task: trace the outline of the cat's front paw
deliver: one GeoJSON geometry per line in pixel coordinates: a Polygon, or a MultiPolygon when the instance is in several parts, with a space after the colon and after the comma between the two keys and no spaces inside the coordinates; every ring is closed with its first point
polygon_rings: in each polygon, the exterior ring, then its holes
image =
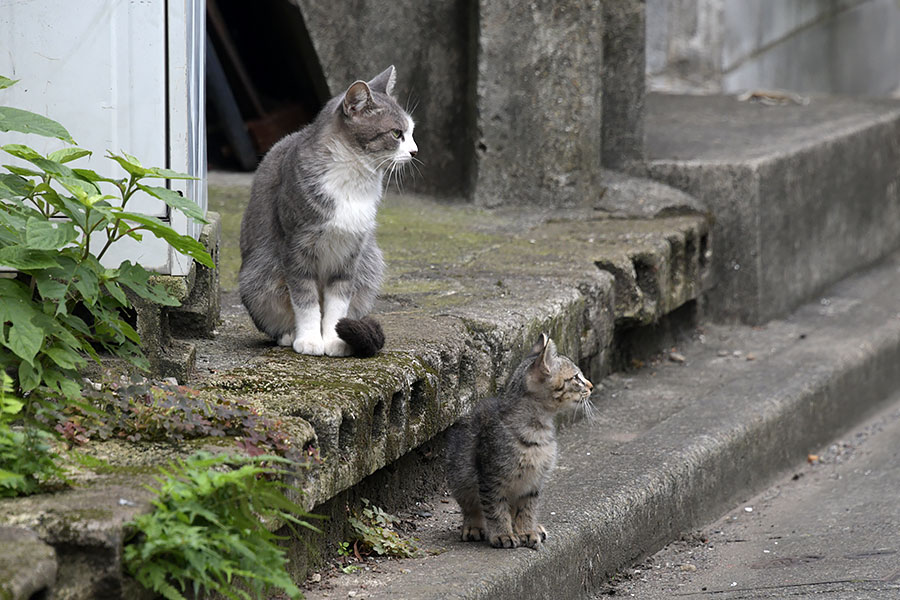
{"type": "Polygon", "coordinates": [[[519,546],[519,539],[517,535],[513,534],[499,534],[491,536],[490,541],[491,545],[496,548],[515,548],[519,546]]]}
{"type": "Polygon", "coordinates": [[[534,549],[540,549],[541,545],[547,538],[547,533],[543,526],[537,525],[535,530],[530,531],[519,534],[519,541],[520,545],[534,549]]]}
{"type": "Polygon", "coordinates": [[[481,541],[485,539],[485,531],[481,527],[473,526],[464,526],[462,529],[462,533],[461,537],[462,541],[481,541]]]}
{"type": "Polygon", "coordinates": [[[338,337],[324,339],[324,353],[329,356],[336,357],[342,357],[352,355],[352,350],[349,345],[338,337]]]}
{"type": "Polygon", "coordinates": [[[321,356],[325,353],[325,345],[321,336],[309,335],[305,336],[299,336],[293,340],[292,347],[294,351],[301,354],[321,356]]]}

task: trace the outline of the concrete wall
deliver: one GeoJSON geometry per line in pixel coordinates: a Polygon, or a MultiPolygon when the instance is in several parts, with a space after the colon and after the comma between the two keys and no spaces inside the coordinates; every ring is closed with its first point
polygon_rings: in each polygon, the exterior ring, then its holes
{"type": "Polygon", "coordinates": [[[448,1],[442,0],[361,0],[353,2],[326,3],[315,0],[291,0],[300,10],[331,95],[342,93],[355,79],[369,80],[393,63],[397,69],[396,94],[401,105],[409,107],[416,122],[415,138],[420,149],[419,173],[407,176],[404,187],[457,196],[468,189],[471,167],[470,98],[471,94],[470,21],[474,14],[473,0],[448,1]]]}
{"type": "Polygon", "coordinates": [[[750,89],[784,89],[807,93],[832,93],[882,96],[900,92],[900,2],[895,0],[647,0],[647,70],[650,88],[660,91],[696,92],[735,92],[750,89]]]}

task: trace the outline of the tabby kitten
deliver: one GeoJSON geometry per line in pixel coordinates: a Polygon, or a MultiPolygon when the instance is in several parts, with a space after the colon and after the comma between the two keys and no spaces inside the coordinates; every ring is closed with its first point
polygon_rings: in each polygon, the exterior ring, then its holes
{"type": "Polygon", "coordinates": [[[382,196],[384,175],[413,160],[417,153],[413,121],[392,96],[397,76],[393,65],[368,82],[356,81],[342,94],[330,100],[311,124],[277,142],[260,163],[251,190],[251,197],[243,217],[240,239],[242,263],[239,276],[241,299],[257,327],[280,344],[302,354],[338,356],[375,354],[385,344],[380,324],[366,316],[372,308],[382,280],[384,261],[375,239],[375,213],[382,196]]]}
{"type": "Polygon", "coordinates": [[[488,540],[493,547],[514,548],[520,545],[538,549],[547,536],[545,528],[536,521],[540,493],[556,462],[557,454],[555,415],[564,408],[581,406],[590,414],[591,407],[589,399],[593,386],[571,360],[557,354],[554,342],[544,333],[513,373],[501,396],[484,399],[469,416],[452,429],[448,437],[447,477],[453,495],[461,507],[463,518],[461,536],[463,541],[488,540]]]}

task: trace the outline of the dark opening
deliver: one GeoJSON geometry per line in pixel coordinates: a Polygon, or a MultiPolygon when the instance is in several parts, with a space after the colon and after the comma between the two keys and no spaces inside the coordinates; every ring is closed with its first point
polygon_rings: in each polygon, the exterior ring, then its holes
{"type": "Polygon", "coordinates": [[[207,137],[210,168],[252,170],[262,155],[281,138],[310,122],[327,99],[328,93],[325,79],[317,60],[300,10],[288,0],[266,0],[262,2],[248,2],[244,0],[207,0],[207,137]]]}

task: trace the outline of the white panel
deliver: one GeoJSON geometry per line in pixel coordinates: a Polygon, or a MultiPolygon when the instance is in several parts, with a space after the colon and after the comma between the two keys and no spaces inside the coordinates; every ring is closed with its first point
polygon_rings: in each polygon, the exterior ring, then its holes
{"type": "MultiPolygon", "coordinates": [[[[171,182],[170,187],[180,191],[206,209],[205,85],[204,80],[205,0],[81,0],[72,3],[55,0],[0,0],[0,74],[22,81],[0,93],[0,104],[28,109],[58,121],[67,128],[80,146],[93,151],[95,156],[72,163],[112,177],[124,177],[120,167],[105,157],[106,149],[136,155],[144,165],[166,167],[202,178],[195,182],[171,182]]],[[[112,267],[129,258],[159,272],[184,275],[191,263],[147,233],[141,243],[129,240],[118,243],[103,260],[112,267]]],[[[64,143],[35,135],[0,134],[0,143],[24,143],[44,153],[63,147],[64,143]]],[[[129,209],[169,220],[169,211],[162,201],[136,195],[129,204],[129,209]]],[[[179,232],[197,237],[201,229],[178,213],[171,215],[171,225],[179,232]]],[[[20,162],[4,155],[0,163],[20,162]]]]}
{"type": "MultiPolygon", "coordinates": [[[[206,180],[207,170],[205,104],[205,0],[170,0],[168,9],[169,29],[169,82],[171,168],[198,177],[197,181],[172,181],[172,187],[196,202],[205,213],[207,206],[207,191],[206,180]]],[[[172,226],[180,233],[198,237],[202,225],[191,222],[180,213],[174,211],[171,216],[172,226]]],[[[171,266],[172,274],[184,275],[190,269],[191,261],[186,257],[171,250],[171,266]]]]}
{"type": "MultiPolygon", "coordinates": [[[[39,113],[58,121],[66,127],[80,146],[93,151],[95,155],[74,164],[93,169],[107,176],[122,177],[122,172],[115,163],[105,158],[106,150],[125,151],[137,157],[146,165],[165,166],[167,161],[165,132],[166,106],[164,2],[134,2],[127,0],[81,0],[77,3],[54,0],[0,0],[0,74],[22,81],[1,93],[0,102],[39,113]]],[[[62,147],[62,142],[31,135],[4,134],[3,143],[26,143],[43,153],[62,147]]],[[[156,199],[136,197],[133,209],[164,217],[165,205],[156,199]]]]}

